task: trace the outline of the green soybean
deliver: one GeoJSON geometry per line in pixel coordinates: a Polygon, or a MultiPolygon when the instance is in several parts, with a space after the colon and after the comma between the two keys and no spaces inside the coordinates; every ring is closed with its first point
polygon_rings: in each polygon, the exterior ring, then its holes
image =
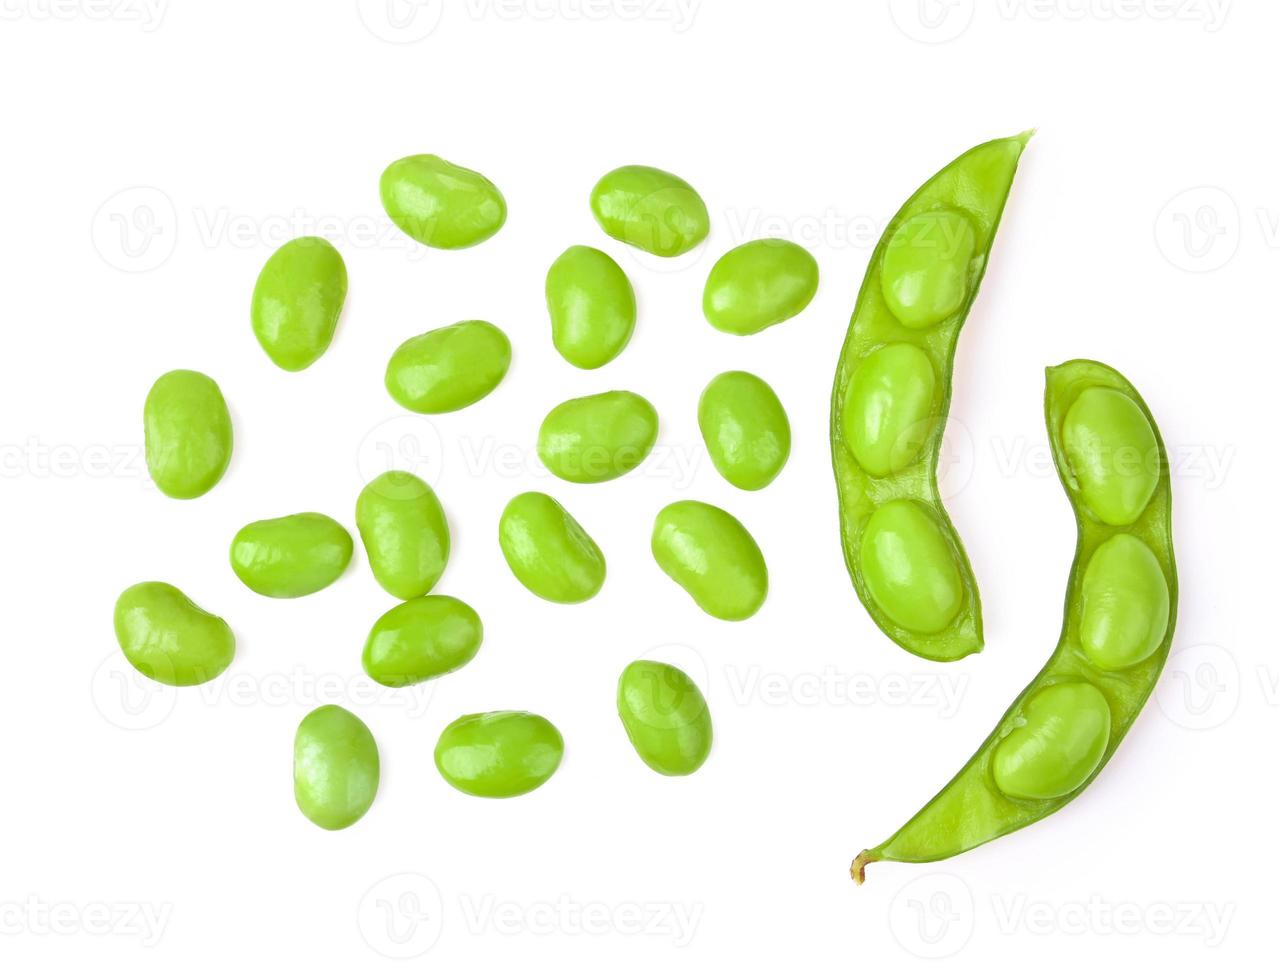
{"type": "Polygon", "coordinates": [[[340,524],[325,515],[307,512],[248,524],[235,534],[230,551],[231,565],[238,578],[255,593],[276,598],[294,598],[320,591],[338,579],[349,564],[353,551],[352,537],[340,524]]]}
{"type": "Polygon", "coordinates": [[[375,681],[389,687],[401,687],[421,682],[456,670],[472,660],[482,644],[483,630],[480,618],[473,608],[456,598],[442,595],[429,595],[408,600],[383,614],[372,627],[363,650],[362,662],[365,672],[375,681]]]}
{"type": "Polygon", "coordinates": [[[879,348],[868,355],[852,376],[843,404],[841,420],[845,443],[859,464],[871,477],[882,479],[908,467],[920,454],[936,421],[932,416],[937,394],[936,376],[928,356],[912,343],[892,343],[879,348]]]}
{"type": "Polygon", "coordinates": [[[900,499],[887,502],[872,514],[861,537],[860,561],[866,587],[874,601],[893,622],[914,633],[933,634],[945,628],[960,610],[965,595],[960,560],[933,513],[913,500],[900,499]]]}
{"type": "Polygon", "coordinates": [[[560,732],[546,719],[538,715],[521,711],[498,711],[463,716],[448,725],[439,737],[434,754],[436,768],[448,783],[462,792],[479,797],[506,798],[521,795],[539,787],[555,773],[563,756],[564,743],[560,732]]]}
{"type": "Polygon", "coordinates": [[[539,430],[537,454],[550,472],[564,480],[577,483],[597,483],[617,478],[633,470],[648,456],[657,439],[658,417],[653,405],[639,395],[628,391],[611,391],[562,402],[548,413],[539,430]]]}
{"type": "Polygon", "coordinates": [[[450,551],[450,533],[445,515],[436,495],[424,481],[405,471],[390,471],[372,479],[360,493],[356,507],[356,523],[375,578],[386,591],[400,599],[416,598],[430,591],[443,573],[450,551]]]}
{"type": "Polygon", "coordinates": [[[598,249],[580,245],[570,247],[555,260],[547,274],[545,292],[555,349],[571,364],[582,369],[598,369],[618,356],[630,340],[636,323],[636,301],[634,291],[626,274],[612,258],[598,249]]]}
{"type": "Polygon", "coordinates": [[[721,256],[711,269],[703,292],[703,312],[709,323],[717,329],[730,334],[750,335],[795,316],[804,310],[815,295],[818,284],[818,265],[810,253],[794,243],[780,239],[759,239],[736,247],[721,256]]]}
{"type": "Polygon", "coordinates": [[[767,595],[768,575],[764,558],[755,540],[741,523],[729,513],[715,506],[695,500],[684,500],[667,505],[656,516],[651,538],[651,550],[660,568],[687,592],[700,608],[715,618],[734,621],[749,618],[761,607],[767,595]]]}
{"type": "Polygon", "coordinates": [[[525,492],[514,497],[505,507],[499,521],[499,543],[507,563],[518,580],[530,591],[541,598],[557,603],[576,603],[585,601],[598,593],[605,581],[606,567],[604,555],[595,542],[572,516],[553,498],[541,492],[525,492]]]}
{"type": "Polygon", "coordinates": [[[851,872],[860,884],[866,865],[874,861],[930,862],[958,854],[1029,825],[1060,809],[1084,791],[1113,755],[1155,686],[1171,645],[1176,616],[1177,584],[1172,536],[1170,479],[1166,454],[1153,418],[1135,388],[1116,370],[1094,361],[1074,360],[1047,370],[1045,414],[1055,466],[1074,512],[1078,533],[1076,553],[1069,579],[1062,630],[1055,651],[960,772],[887,842],[858,854],[851,872]],[[1096,445],[1141,450],[1153,438],[1156,480],[1141,509],[1121,531],[1096,513],[1091,488],[1112,485],[1122,474],[1124,451],[1097,456],[1091,485],[1078,480],[1072,465],[1069,421],[1083,399],[1096,445]],[[1134,426],[1134,407],[1145,424],[1134,426]]]}
{"type": "Polygon", "coordinates": [[[472,320],[429,331],[405,341],[392,353],[385,375],[385,385],[392,398],[402,406],[416,412],[430,414],[452,412],[472,404],[492,392],[507,374],[511,357],[511,346],[506,334],[494,325],[485,321],[472,320]]]}
{"type": "Polygon", "coordinates": [[[1079,633],[1081,646],[1091,661],[1102,670],[1121,670],[1140,662],[1155,653],[1167,631],[1170,609],[1169,587],[1157,556],[1139,537],[1120,532],[1096,548],[1086,566],[1081,583],[1079,633]]]}
{"type": "Polygon", "coordinates": [[[620,676],[617,691],[617,709],[628,738],[643,762],[656,772],[669,776],[689,775],[699,769],[711,751],[713,736],[710,712],[702,693],[688,675],[672,665],[646,660],[637,660],[628,665],[620,676]]]}
{"type": "Polygon", "coordinates": [[[420,154],[399,159],[388,166],[380,178],[380,193],[383,206],[394,224],[416,241],[439,249],[461,249],[475,245],[493,236],[504,224],[507,213],[506,202],[496,185],[479,173],[456,165],[432,154],[420,154]]]}
{"type": "Polygon", "coordinates": [[[1062,425],[1062,442],[1073,484],[1094,515],[1108,525],[1120,526],[1132,523],[1144,510],[1159,479],[1157,447],[1153,431],[1141,409],[1124,393],[1110,388],[1095,388],[1082,393],[1068,411],[1062,425]]]}
{"type": "Polygon", "coordinates": [[[258,276],[252,296],[251,323],[258,341],[273,363],[286,371],[300,371],[315,362],[330,346],[346,296],[348,283],[346,267],[338,250],[322,237],[301,237],[285,243],[271,255],[258,276]]]}
{"type": "Polygon", "coordinates": [[[218,483],[230,461],[233,445],[232,425],[227,405],[216,382],[204,374],[189,370],[173,370],[158,378],[148,393],[144,408],[145,456],[150,476],[160,490],[168,496],[179,499],[191,499],[201,496],[218,483]]]}
{"type": "Polygon", "coordinates": [[[380,777],[380,761],[376,741],[366,725],[354,714],[336,705],[324,705],[308,713],[299,724],[294,741],[294,793],[299,810],[313,823],[325,830],[340,830],[354,824],[369,810],[377,793],[380,777]]]}
{"type": "Polygon", "coordinates": [[[656,168],[630,164],[610,171],[597,182],[591,193],[591,208],[597,222],[608,236],[658,256],[673,257],[686,253],[701,243],[709,232],[709,216],[704,202],[692,186],[678,176],[656,168]]]}
{"type": "Polygon", "coordinates": [[[937,466],[951,393],[951,377],[956,343],[979,287],[1020,157],[1030,133],[976,146],[939,171],[910,198],[891,221],[870,259],[835,373],[830,428],[845,561],[857,595],[881,631],[909,652],[936,661],[953,661],[980,650],[984,644],[979,590],[961,542],[944,508],[937,484],[937,466]],[[898,509],[876,519],[879,510],[891,504],[898,509]],[[916,542],[905,537],[913,529],[923,536],[916,542]],[[879,542],[864,540],[874,530],[879,542]]]}
{"type": "Polygon", "coordinates": [[[114,630],[121,649],[133,667],[148,678],[173,686],[190,686],[204,683],[217,677],[230,665],[235,653],[235,637],[225,621],[199,607],[175,586],[161,582],[142,582],[129,587],[119,596],[114,609],[114,630]]]}
{"type": "Polygon", "coordinates": [[[791,444],[790,425],[783,406],[774,391],[762,378],[744,371],[729,371],[714,377],[701,394],[698,407],[699,428],[715,469],[730,483],[742,490],[759,490],[771,483],[781,471],[789,456],[791,444]]]}
{"type": "Polygon", "coordinates": [[[1020,725],[1009,732],[995,748],[991,762],[992,775],[996,785],[1005,796],[1030,800],[1050,800],[1072,792],[1085,783],[1098,767],[1109,742],[1111,721],[1109,704],[1098,689],[1086,681],[1060,682],[1040,690],[1025,702],[1020,725]]]}

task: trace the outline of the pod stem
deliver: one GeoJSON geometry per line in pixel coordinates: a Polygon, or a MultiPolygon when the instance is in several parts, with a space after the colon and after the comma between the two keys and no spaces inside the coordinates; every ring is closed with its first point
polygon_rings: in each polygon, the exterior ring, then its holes
{"type": "Polygon", "coordinates": [[[857,885],[863,885],[865,878],[865,868],[868,864],[876,862],[880,857],[869,849],[860,852],[856,857],[853,862],[850,870],[851,876],[857,885]]]}

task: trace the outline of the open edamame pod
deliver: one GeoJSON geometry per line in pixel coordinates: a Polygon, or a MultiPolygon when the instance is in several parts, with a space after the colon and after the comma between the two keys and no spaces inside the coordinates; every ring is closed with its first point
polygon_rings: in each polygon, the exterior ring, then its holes
{"type": "Polygon", "coordinates": [[[881,630],[904,649],[933,661],[954,661],[983,648],[979,592],[963,546],[940,500],[936,470],[950,397],[953,359],[958,337],[979,286],[1020,155],[1031,133],[977,145],[925,182],[893,218],[872,255],[838,363],[832,396],[831,439],[845,560],[858,596],[881,630]]]}
{"type": "Polygon", "coordinates": [[[1083,791],[1109,760],[1150,695],[1167,658],[1176,619],[1177,585],[1171,526],[1171,491],[1167,458],[1155,421],[1138,393],[1122,375],[1097,361],[1074,360],[1048,370],[1045,409],[1054,462],[1077,519],[1078,543],[1068,585],[1063,627],[1056,650],[963,769],[932,800],[885,843],[859,853],[852,866],[852,877],[861,884],[865,866],[875,861],[930,862],[953,856],[1029,825],[1060,809],[1083,791]]]}

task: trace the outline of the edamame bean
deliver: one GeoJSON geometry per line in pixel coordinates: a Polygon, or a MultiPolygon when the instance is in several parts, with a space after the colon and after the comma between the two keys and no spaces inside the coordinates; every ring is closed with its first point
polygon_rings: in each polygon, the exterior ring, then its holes
{"type": "Polygon", "coordinates": [[[599,368],[619,355],[630,340],[636,323],[636,299],[631,283],[619,265],[608,254],[593,248],[579,245],[570,247],[556,259],[548,271],[545,287],[546,300],[551,321],[553,343],[557,350],[570,364],[583,369],[599,368]]]}
{"type": "Polygon", "coordinates": [[[686,253],[701,243],[709,232],[709,217],[705,204],[692,186],[678,176],[656,168],[630,164],[610,171],[597,182],[591,193],[591,209],[601,228],[613,238],[662,257],[673,257],[686,253]]]}
{"type": "Polygon", "coordinates": [[[915,633],[932,634],[944,629],[958,613],[964,600],[964,586],[960,562],[931,511],[911,499],[888,501],[873,513],[862,534],[860,559],[866,588],[877,605],[898,625],[915,633]]]}
{"type": "Polygon", "coordinates": [[[385,375],[385,385],[392,398],[402,406],[416,412],[430,414],[452,412],[472,404],[492,392],[506,375],[511,359],[511,344],[504,332],[487,321],[472,320],[433,330],[407,340],[392,354],[385,375]]]}
{"type": "Polygon", "coordinates": [[[144,409],[145,448],[148,470],[157,487],[168,496],[179,499],[191,499],[201,496],[218,483],[229,463],[233,446],[232,424],[226,403],[216,382],[204,374],[189,370],[173,370],[157,379],[147,396],[144,409]]]}
{"type": "Polygon", "coordinates": [[[315,362],[329,348],[347,293],[347,272],[341,255],[332,244],[320,237],[300,237],[285,243],[271,255],[258,276],[252,297],[251,322],[258,341],[273,363],[286,371],[300,371],[315,362]]]}
{"type": "Polygon", "coordinates": [[[716,618],[734,621],[749,618],[761,607],[767,595],[768,573],[764,558],[755,540],[738,520],[720,508],[696,500],[684,500],[667,505],[657,514],[651,538],[651,548],[655,559],[663,571],[686,591],[703,610],[716,618]]]}
{"type": "Polygon", "coordinates": [[[408,600],[385,613],[373,625],[364,647],[362,660],[364,670],[374,681],[389,687],[401,687],[417,683],[449,673],[469,663],[479,650],[483,637],[482,623],[474,609],[460,600],[445,595],[428,595],[408,600]]]}
{"type": "Polygon", "coordinates": [[[330,704],[316,708],[303,718],[298,727],[294,743],[294,789],[297,805],[306,818],[324,830],[339,830],[351,826],[369,810],[377,793],[380,779],[380,761],[376,741],[367,726],[355,715],[339,706],[330,704]]]}
{"type": "MultiPolygon", "coordinates": [[[[1078,542],[1065,603],[1065,619],[1056,650],[961,771],[909,821],[883,844],[860,853],[852,865],[853,878],[861,883],[866,864],[880,860],[918,863],[947,858],[1027,826],[1058,810],[1081,793],[1111,757],[1152,692],[1168,655],[1176,619],[1177,589],[1171,522],[1171,487],[1166,456],[1153,419],[1134,387],[1114,369],[1094,361],[1076,360],[1048,369],[1045,411],[1053,459],[1078,523],[1078,542]],[[1080,399],[1112,402],[1110,391],[1138,410],[1155,446],[1157,483],[1143,504],[1139,520],[1121,532],[1096,513],[1090,487],[1111,485],[1117,474],[1099,457],[1091,486],[1078,479],[1069,459],[1067,415],[1080,399]]],[[[1093,418],[1094,445],[1130,445],[1135,425],[1127,409],[1093,418]]]]}
{"type": "Polygon", "coordinates": [[[698,406],[699,427],[715,469],[730,483],[742,490],[759,490],[771,483],[780,472],[789,457],[791,442],[790,425],[783,406],[771,387],[758,376],[743,371],[729,371],[716,376],[703,391],[698,406]]]}
{"type": "Polygon", "coordinates": [[[730,334],[750,335],[795,316],[804,310],[815,295],[818,284],[818,266],[810,253],[798,245],[782,239],[758,239],[733,248],[722,256],[711,269],[703,292],[703,311],[708,322],[717,329],[730,334]]]}
{"type": "Polygon", "coordinates": [[[917,329],[931,327],[958,311],[971,294],[970,267],[978,246],[976,233],[972,223],[962,212],[942,207],[909,216],[894,231],[884,251],[881,274],[884,300],[892,314],[906,327],[917,329]]]}
{"type": "Polygon", "coordinates": [[[1080,643],[1088,657],[1097,667],[1106,670],[1121,670],[1140,662],[1154,653],[1167,632],[1170,604],[1168,584],[1158,559],[1150,547],[1131,534],[1119,533],[1108,539],[1093,552],[1083,575],[1080,597],[1080,643]]]}
{"type": "Polygon", "coordinates": [[[479,173],[453,164],[433,154],[421,154],[403,158],[390,164],[380,178],[380,193],[383,206],[394,224],[416,241],[439,249],[461,249],[475,245],[493,236],[505,223],[507,212],[506,202],[496,185],[479,173]]]}
{"type": "Polygon", "coordinates": [[[243,527],[234,537],[230,553],[231,565],[238,578],[253,591],[269,597],[292,598],[308,595],[323,589],[338,579],[349,564],[353,551],[352,537],[342,526],[327,516],[316,513],[300,513],[284,517],[254,522],[243,527]]]}
{"type": "MultiPolygon", "coordinates": [[[[1021,154],[1031,134],[1024,135],[991,141],[969,150],[932,177],[901,208],[882,237],[870,261],[838,363],[832,396],[831,446],[840,510],[842,547],[854,588],[877,626],[898,645],[919,656],[938,661],[954,661],[983,648],[980,594],[963,546],[945,510],[937,485],[936,471],[950,398],[953,357],[959,334],[979,287],[1021,154]],[[875,517],[884,506],[907,500],[928,514],[910,521],[925,538],[910,542],[898,532],[890,541],[910,551],[895,558],[862,540],[868,530],[884,530],[890,516],[875,517]],[[913,570],[890,587],[884,578],[890,558],[898,572],[913,570]],[[878,555],[876,588],[863,561],[878,555]],[[941,564],[929,572],[926,565],[935,559],[941,564]]],[[[896,520],[914,513],[898,509],[896,520]]]]}
{"type": "Polygon", "coordinates": [[[564,480],[577,483],[597,483],[617,478],[633,470],[646,458],[656,442],[658,423],[657,411],[646,399],[630,391],[610,391],[565,401],[551,410],[539,428],[538,455],[550,472],[564,480]]]}
{"type": "Polygon", "coordinates": [[[439,737],[434,754],[436,768],[450,785],[469,795],[493,798],[507,798],[527,793],[539,787],[553,775],[562,760],[564,744],[560,732],[546,719],[538,715],[521,711],[498,711],[462,716],[447,726],[439,737]]]}
{"type": "Polygon", "coordinates": [[[1092,388],[1081,393],[1065,415],[1062,431],[1063,447],[1071,474],[1083,500],[1100,520],[1109,525],[1120,526],[1130,524],[1139,517],[1149,501],[1159,479],[1157,445],[1151,426],[1140,408],[1122,392],[1109,388],[1092,388]]]}
{"type": "Polygon", "coordinates": [[[356,507],[356,523],[375,578],[386,591],[400,599],[416,598],[430,591],[443,573],[450,551],[450,534],[446,518],[437,496],[424,481],[405,471],[388,471],[370,481],[359,495],[356,507]]]}
{"type": "Polygon", "coordinates": [[[589,599],[598,593],[604,582],[606,571],[605,558],[598,546],[576,520],[553,497],[537,492],[525,492],[513,498],[504,509],[499,522],[499,543],[507,563],[518,580],[530,591],[541,598],[557,603],[577,603],[589,599]]]}
{"type": "Polygon", "coordinates": [[[872,477],[883,478],[906,468],[920,456],[933,427],[943,421],[932,416],[936,391],[936,377],[930,359],[920,348],[908,343],[891,343],[870,352],[853,373],[843,405],[841,422],[846,445],[862,468],[872,477]]]}
{"type": "Polygon", "coordinates": [[[1042,689],[1026,701],[1017,725],[996,746],[992,759],[992,774],[997,787],[1005,796],[1031,800],[1050,800],[1080,788],[1096,770],[1104,755],[1109,739],[1111,717],[1108,703],[1100,691],[1089,682],[1062,682],[1042,689]]]}
{"type": "Polygon", "coordinates": [[[674,666],[647,660],[637,660],[628,665],[620,676],[617,692],[617,709],[628,737],[643,762],[656,772],[669,776],[689,775],[699,769],[711,751],[713,736],[710,712],[703,695],[689,676],[674,666]]]}
{"type": "Polygon", "coordinates": [[[134,668],[150,679],[173,686],[190,686],[204,683],[217,677],[230,665],[235,653],[235,637],[225,621],[199,607],[177,588],[164,582],[143,582],[131,586],[119,596],[114,609],[114,630],[121,649],[134,668]]]}

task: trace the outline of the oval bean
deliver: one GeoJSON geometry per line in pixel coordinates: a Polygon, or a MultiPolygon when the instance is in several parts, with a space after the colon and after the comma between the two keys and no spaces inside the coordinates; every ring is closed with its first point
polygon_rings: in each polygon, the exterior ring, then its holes
{"type": "Polygon", "coordinates": [[[583,369],[599,368],[619,355],[631,338],[637,318],[635,294],[628,277],[618,264],[604,252],[587,246],[572,246],[559,256],[548,270],[545,287],[546,300],[551,321],[553,342],[556,349],[570,364],[583,369]]]}
{"type": "Polygon", "coordinates": [[[419,413],[434,414],[456,411],[478,401],[493,391],[507,374],[511,357],[511,344],[504,332],[487,321],[471,320],[426,332],[402,343],[391,356],[385,375],[385,385],[392,398],[403,407],[419,413]]]}
{"type": "Polygon", "coordinates": [[[405,471],[388,471],[370,481],[359,495],[356,507],[356,523],[375,578],[386,591],[400,599],[416,598],[430,591],[441,576],[449,556],[451,539],[445,514],[436,495],[424,481],[405,471]]]}
{"type": "Polygon", "coordinates": [[[658,256],[673,257],[686,253],[701,243],[709,232],[709,217],[705,204],[692,186],[678,176],[656,168],[630,164],[611,171],[600,178],[591,193],[591,209],[601,228],[611,237],[658,256]]]}
{"type": "Polygon", "coordinates": [[[1083,785],[1099,766],[1108,745],[1111,719],[1109,705],[1100,691],[1091,684],[1081,681],[1059,683],[1039,691],[1026,701],[1013,729],[996,746],[992,760],[992,775],[999,790],[1009,797],[1033,800],[1048,800],[1068,794],[1083,785]]]}
{"type": "Polygon", "coordinates": [[[1157,650],[1167,631],[1170,608],[1169,588],[1158,559],[1149,546],[1131,534],[1119,533],[1107,540],[1092,553],[1083,576],[1080,595],[1080,644],[1090,660],[1103,670],[1121,670],[1144,660],[1157,650]]]}
{"type": "Polygon", "coordinates": [[[258,341],[273,363],[286,371],[299,371],[309,366],[325,353],[331,343],[347,292],[347,271],[340,253],[327,240],[317,237],[300,237],[285,243],[271,255],[258,276],[252,296],[251,323],[258,341]]]}
{"type": "Polygon", "coordinates": [[[177,588],[164,582],[143,582],[131,586],[119,596],[114,609],[114,630],[121,649],[134,668],[147,677],[171,686],[190,686],[204,683],[217,677],[230,665],[235,653],[235,637],[225,621],[199,607],[177,588]]]}
{"type": "Polygon", "coordinates": [[[617,692],[617,709],[628,738],[643,762],[656,772],[669,776],[689,775],[699,769],[711,751],[713,736],[710,712],[703,695],[689,676],[674,666],[647,660],[637,660],[628,665],[620,676],[617,692]]]}
{"type": "Polygon", "coordinates": [[[935,325],[958,311],[968,299],[973,286],[970,280],[971,266],[978,247],[977,235],[971,221],[960,212],[942,207],[916,214],[903,221],[892,234],[884,251],[881,275],[883,297],[890,311],[905,327],[923,329],[935,325]]]}
{"type": "Polygon", "coordinates": [[[547,719],[535,714],[519,711],[498,711],[462,716],[447,726],[439,737],[434,754],[436,768],[450,785],[469,795],[493,798],[508,798],[530,792],[543,784],[554,774],[562,758],[564,745],[561,734],[547,719]]]}
{"type": "Polygon", "coordinates": [[[818,284],[818,266],[811,254],[799,245],[780,239],[758,239],[733,248],[718,259],[710,271],[703,293],[703,311],[708,322],[718,330],[735,335],[750,335],[795,316],[804,310],[815,295],[818,284]]]}
{"type": "Polygon", "coordinates": [[[932,363],[920,348],[908,343],[885,344],[866,356],[853,373],[843,405],[842,426],[845,443],[863,469],[873,478],[884,478],[908,467],[921,455],[934,425],[942,420],[932,417],[937,383],[932,363]]]}
{"type": "Polygon", "coordinates": [[[505,223],[507,212],[506,202],[496,185],[479,173],[456,165],[432,154],[419,154],[397,160],[386,168],[380,179],[380,195],[384,208],[394,224],[416,241],[431,247],[450,250],[471,247],[493,236],[505,223]]]}
{"type": "MultiPolygon", "coordinates": [[[[1177,592],[1167,460],[1152,416],[1134,387],[1114,369],[1094,361],[1076,360],[1048,369],[1045,413],[1053,458],[1078,524],[1077,548],[1068,586],[1063,627],[1056,650],[959,773],[886,842],[858,854],[851,873],[860,884],[866,864],[876,861],[929,862],[953,856],[1037,822],[1077,797],[1110,759],[1150,696],[1167,658],[1176,620],[1177,592]],[[1138,410],[1155,443],[1157,481],[1136,524],[1120,532],[1096,513],[1086,489],[1068,463],[1066,416],[1081,398],[1114,391],[1138,410]]],[[[1135,427],[1126,410],[1098,418],[1092,436],[1096,445],[1125,445],[1135,427]]],[[[1109,485],[1114,475],[1099,458],[1093,486],[1109,485]]]]}
{"type": "Polygon", "coordinates": [[[770,484],[781,471],[789,456],[791,444],[790,425],[783,406],[771,387],[758,376],[743,371],[729,371],[716,376],[702,392],[698,407],[698,423],[709,455],[716,470],[730,483],[742,490],[758,490],[770,484]]]}
{"type": "Polygon", "coordinates": [[[1158,448],[1152,427],[1142,410],[1125,394],[1112,388],[1097,387],[1083,391],[1067,412],[1062,427],[1063,451],[1081,497],[1097,517],[1106,524],[1116,526],[1131,524],[1139,517],[1151,498],[1159,479],[1158,448]]]}
{"type": "Polygon", "coordinates": [[[473,608],[460,600],[445,595],[428,595],[408,600],[385,613],[374,623],[364,647],[362,661],[365,672],[378,683],[390,687],[403,687],[447,674],[469,663],[479,650],[483,639],[483,628],[480,618],[473,608]]]}
{"type": "Polygon", "coordinates": [[[338,579],[349,564],[353,551],[353,539],[340,524],[325,515],[307,512],[248,524],[235,534],[230,551],[231,565],[238,578],[253,591],[269,597],[290,598],[308,595],[323,589],[338,579]]]}
{"type": "Polygon", "coordinates": [[[897,212],[872,255],[840,355],[832,393],[831,448],[839,500],[842,547],[854,589],[876,624],[895,643],[912,653],[936,661],[954,661],[980,650],[984,644],[979,590],[960,539],[947,514],[937,484],[937,468],[950,398],[954,350],[986,267],[1019,160],[1030,134],[986,142],[964,153],[928,180],[897,212]],[[918,605],[902,590],[893,590],[901,605],[893,615],[874,597],[862,561],[868,551],[861,540],[879,507],[894,500],[910,500],[930,513],[930,522],[917,522],[928,538],[917,545],[917,557],[934,556],[943,562],[934,574],[919,576],[920,587],[942,591],[919,596],[918,605]],[[932,629],[947,611],[954,611],[940,628],[932,629]]]}
{"type": "Polygon", "coordinates": [[[191,499],[201,496],[218,483],[230,461],[233,445],[232,423],[226,403],[216,382],[204,374],[189,370],[173,370],[158,378],[147,395],[144,410],[145,447],[148,470],[157,487],[168,496],[179,499],[191,499]]]}
{"type": "Polygon", "coordinates": [[[541,598],[557,603],[578,603],[591,598],[599,592],[605,580],[606,565],[604,556],[595,542],[570,514],[552,497],[540,492],[525,492],[513,498],[504,509],[499,522],[499,543],[507,563],[518,580],[530,591],[541,598]]]}
{"type": "Polygon", "coordinates": [[[764,558],[755,540],[738,520],[720,508],[693,499],[668,504],[657,514],[651,538],[651,548],[655,559],[663,571],[686,591],[703,610],[716,618],[735,621],[749,618],[761,607],[767,595],[768,575],[764,558]]]}
{"type": "Polygon", "coordinates": [[[299,810],[313,823],[325,830],[339,830],[352,825],[370,809],[377,792],[380,779],[380,763],[378,747],[372,733],[358,717],[339,706],[330,704],[316,708],[304,717],[298,726],[294,743],[294,793],[299,810]]]}
{"type": "Polygon", "coordinates": [[[964,586],[959,560],[931,512],[913,500],[904,499],[887,502],[872,514],[862,534],[860,559],[866,586],[874,602],[898,625],[915,633],[934,634],[948,626],[963,606],[964,586]]]}
{"type": "Polygon", "coordinates": [[[548,413],[539,430],[538,455],[547,469],[559,478],[576,483],[597,483],[617,478],[633,470],[646,458],[656,442],[658,423],[657,411],[646,399],[630,391],[611,391],[564,401],[548,413]]]}

